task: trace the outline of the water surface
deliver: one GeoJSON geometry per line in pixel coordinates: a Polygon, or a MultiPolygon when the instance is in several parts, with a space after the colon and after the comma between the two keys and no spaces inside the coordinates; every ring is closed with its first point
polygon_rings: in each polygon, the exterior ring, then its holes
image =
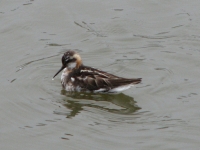
{"type": "Polygon", "coordinates": [[[185,0],[181,1],[138,1],[134,0],[116,1],[63,1],[54,1],[18,0],[13,2],[2,0],[0,4],[0,49],[1,53],[0,60],[1,73],[0,100],[0,149],[50,149],[141,149],[145,150],[165,149],[198,150],[200,146],[200,123],[199,119],[200,111],[199,91],[200,87],[200,67],[200,32],[199,28],[200,18],[199,1],[195,0],[189,2],[185,0]],[[117,94],[69,93],[63,90],[60,83],[60,78],[56,77],[54,81],[50,80],[60,67],[62,54],[70,48],[79,52],[85,65],[96,67],[119,76],[130,78],[135,77],[143,78],[142,83],[122,93],[117,94]]]}

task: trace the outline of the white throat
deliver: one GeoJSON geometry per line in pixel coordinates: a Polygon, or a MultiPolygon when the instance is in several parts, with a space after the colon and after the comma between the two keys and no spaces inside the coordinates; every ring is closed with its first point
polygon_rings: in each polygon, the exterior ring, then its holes
{"type": "Polygon", "coordinates": [[[62,73],[61,76],[61,82],[64,83],[64,78],[67,77],[70,69],[69,68],[65,68],[62,73]]]}
{"type": "Polygon", "coordinates": [[[69,64],[67,68],[72,69],[76,67],[76,62],[73,62],[69,64]]]}

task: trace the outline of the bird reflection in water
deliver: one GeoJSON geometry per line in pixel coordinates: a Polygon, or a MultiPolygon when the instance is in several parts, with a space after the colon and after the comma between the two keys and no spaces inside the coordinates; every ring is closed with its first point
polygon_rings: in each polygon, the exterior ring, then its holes
{"type": "Polygon", "coordinates": [[[133,98],[122,93],[116,94],[112,94],[96,93],[76,92],[68,92],[62,89],[61,94],[66,96],[67,97],[63,99],[63,105],[72,111],[68,114],[67,113],[67,118],[70,118],[75,116],[79,113],[85,108],[82,107],[90,107],[102,110],[113,113],[118,114],[127,115],[132,114],[141,108],[136,105],[136,103],[133,98]],[[112,105],[113,106],[109,105],[106,104],[111,103],[112,105]]]}

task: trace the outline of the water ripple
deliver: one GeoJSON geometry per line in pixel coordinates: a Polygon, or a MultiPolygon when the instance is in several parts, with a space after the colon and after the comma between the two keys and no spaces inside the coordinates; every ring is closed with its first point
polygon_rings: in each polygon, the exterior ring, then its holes
{"type": "Polygon", "coordinates": [[[164,39],[173,38],[177,36],[153,36],[139,35],[133,35],[134,37],[138,37],[148,39],[164,39]]]}

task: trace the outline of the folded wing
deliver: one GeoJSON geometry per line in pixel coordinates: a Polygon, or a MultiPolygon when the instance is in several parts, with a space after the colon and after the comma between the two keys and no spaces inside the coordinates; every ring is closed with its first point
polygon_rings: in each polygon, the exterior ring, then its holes
{"type": "Polygon", "coordinates": [[[106,92],[119,87],[123,87],[129,85],[129,87],[132,85],[137,84],[141,82],[141,78],[128,79],[119,77],[113,75],[100,70],[85,66],[84,66],[79,69],[80,70],[75,71],[75,74],[73,74],[70,76],[76,80],[73,81],[83,88],[86,89],[93,91],[99,91],[106,92]]]}

